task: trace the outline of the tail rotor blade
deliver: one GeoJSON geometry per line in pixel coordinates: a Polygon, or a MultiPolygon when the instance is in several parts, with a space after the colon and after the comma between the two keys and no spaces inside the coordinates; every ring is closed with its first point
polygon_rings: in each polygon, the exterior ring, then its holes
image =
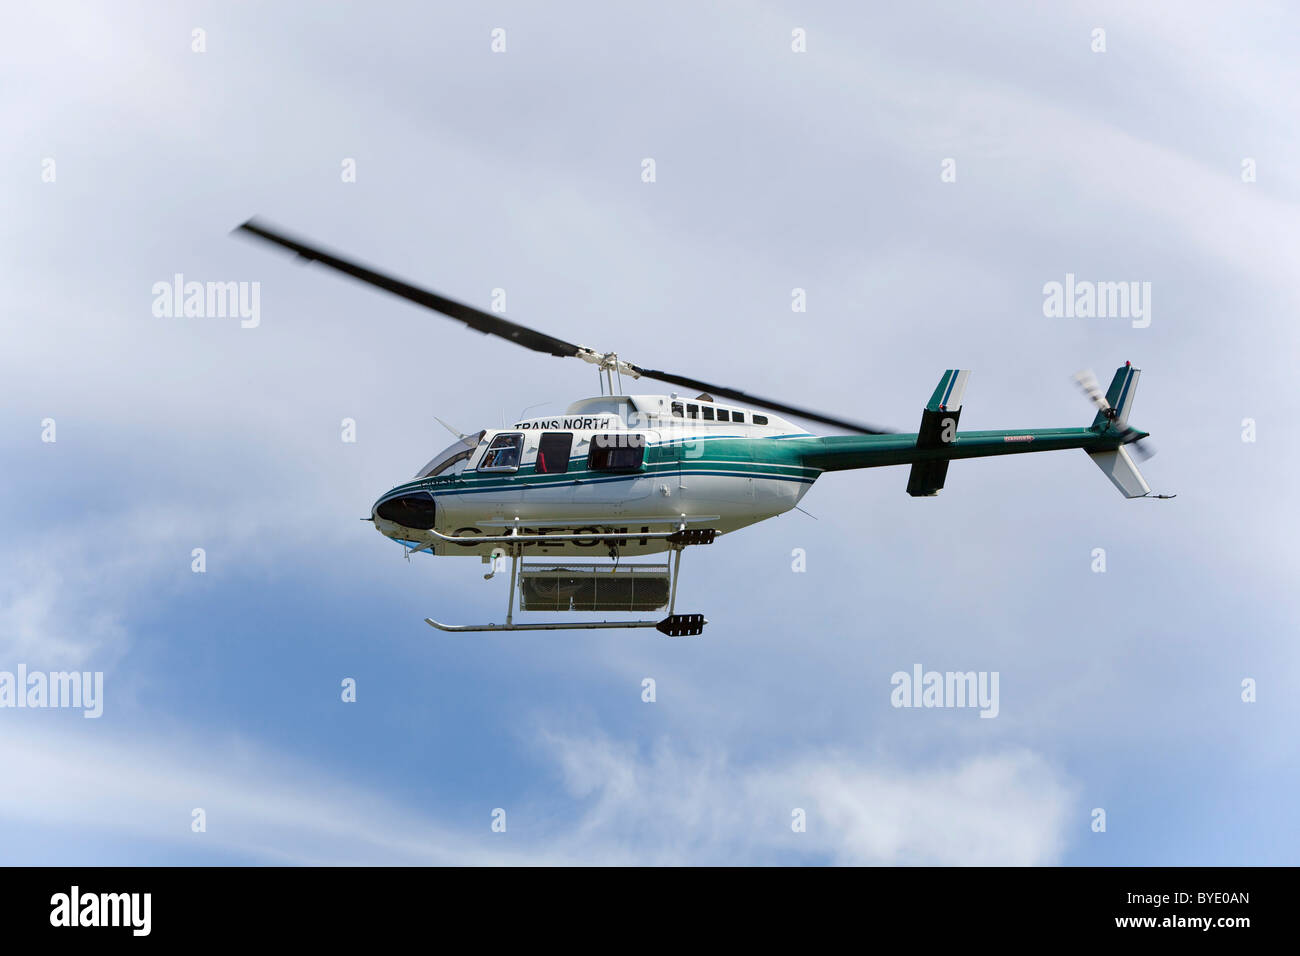
{"type": "Polygon", "coordinates": [[[1100,387],[1097,379],[1093,371],[1088,369],[1076,373],[1073,377],[1076,383],[1094,405],[1104,413],[1111,412],[1111,407],[1100,387]]]}
{"type": "Polygon", "coordinates": [[[1139,439],[1129,444],[1139,460],[1144,462],[1154,456],[1156,452],[1156,448],[1146,439],[1139,439]]]}

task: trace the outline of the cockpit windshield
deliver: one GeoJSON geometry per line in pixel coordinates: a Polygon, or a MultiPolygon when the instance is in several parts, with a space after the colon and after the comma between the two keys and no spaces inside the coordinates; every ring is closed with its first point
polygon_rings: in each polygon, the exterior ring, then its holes
{"type": "Polygon", "coordinates": [[[444,450],[433,458],[417,473],[416,478],[423,478],[436,476],[446,473],[458,473],[463,470],[467,461],[485,435],[485,430],[471,436],[466,436],[444,450]]]}

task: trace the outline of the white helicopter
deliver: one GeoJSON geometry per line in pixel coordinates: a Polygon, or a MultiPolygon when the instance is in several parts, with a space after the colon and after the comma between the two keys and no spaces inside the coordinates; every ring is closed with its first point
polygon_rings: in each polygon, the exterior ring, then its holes
{"type": "Polygon", "coordinates": [[[598,367],[603,394],[572,403],[563,415],[519,420],[510,426],[462,435],[414,476],[377,499],[367,520],[411,554],[474,555],[494,564],[509,557],[512,575],[504,624],[448,625],[426,617],[432,627],[454,632],[654,627],[669,636],[698,635],[707,622],[702,615],[675,612],[682,550],[794,509],[824,472],[904,464],[912,466],[906,490],[913,497],[936,495],[944,485],[950,460],[1082,448],[1128,498],[1154,497],[1126,448],[1148,436],[1126,424],[1141,370],[1124,363],[1103,396],[1091,372],[1075,377],[1099,410],[1089,427],[979,431],[957,431],[969,371],[947,369],[924,409],[918,433],[894,433],[660,370],[650,369],[553,337],[380,273],[250,220],[237,229],[420,305],[538,352],[581,359],[598,367]],[[661,619],[516,623],[514,617],[516,591],[521,612],[669,612],[661,619]],[[692,394],[620,393],[623,375],[678,385],[692,394]],[[776,412],[850,431],[850,435],[817,437],[776,412]],[[623,562],[622,557],[671,553],[672,565],[623,562]]]}

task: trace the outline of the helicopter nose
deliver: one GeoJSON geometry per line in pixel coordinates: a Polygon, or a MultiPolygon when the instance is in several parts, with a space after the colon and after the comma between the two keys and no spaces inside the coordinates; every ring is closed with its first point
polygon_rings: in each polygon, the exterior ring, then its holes
{"type": "Polygon", "coordinates": [[[402,493],[383,498],[375,505],[374,516],[411,529],[428,530],[434,527],[436,520],[436,504],[432,495],[424,491],[402,493]]]}

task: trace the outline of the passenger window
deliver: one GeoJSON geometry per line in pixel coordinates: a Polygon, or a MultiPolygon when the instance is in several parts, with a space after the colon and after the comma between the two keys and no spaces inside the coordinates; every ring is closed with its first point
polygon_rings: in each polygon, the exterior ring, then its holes
{"type": "Polygon", "coordinates": [[[574,433],[543,433],[539,443],[535,468],[537,474],[567,473],[574,433]]]}
{"type": "Polygon", "coordinates": [[[684,404],[680,402],[672,402],[671,407],[672,415],[675,417],[680,418],[684,417],[684,404]]]}
{"type": "Polygon", "coordinates": [[[726,422],[730,420],[729,410],[725,409],[717,409],[717,420],[721,422],[726,422]]]}
{"type": "Polygon", "coordinates": [[[519,465],[523,442],[522,433],[497,435],[492,441],[478,466],[479,471],[516,471],[519,465]]]}
{"type": "Polygon", "coordinates": [[[744,413],[739,411],[732,411],[732,421],[738,423],[745,423],[745,418],[744,413]]]}
{"type": "Polygon", "coordinates": [[[706,405],[707,406],[702,406],[703,419],[709,421],[714,421],[714,408],[706,405]]]}
{"type": "Polygon", "coordinates": [[[754,414],[752,418],[753,424],[760,425],[768,425],[768,419],[765,415],[754,414]]]}
{"type": "Polygon", "coordinates": [[[632,433],[622,434],[600,435],[593,437],[588,457],[588,468],[593,471],[610,472],[637,471],[642,466],[645,448],[643,435],[632,433]]]}
{"type": "Polygon", "coordinates": [[[693,419],[698,418],[699,412],[699,406],[692,404],[687,404],[687,417],[693,419]]]}

